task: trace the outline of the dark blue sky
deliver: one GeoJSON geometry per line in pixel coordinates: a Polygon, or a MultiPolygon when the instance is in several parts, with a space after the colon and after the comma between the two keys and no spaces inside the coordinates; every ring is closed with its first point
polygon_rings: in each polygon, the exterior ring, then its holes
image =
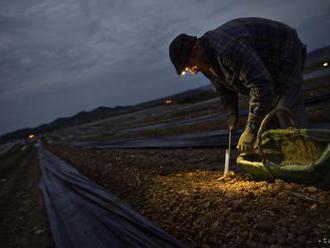
{"type": "Polygon", "coordinates": [[[177,77],[168,57],[168,45],[176,35],[183,32],[200,36],[205,32],[218,26],[227,21],[238,17],[255,16],[264,17],[284,22],[297,29],[300,36],[310,50],[330,44],[330,0],[279,0],[275,1],[255,0],[192,0],[188,1],[172,0],[163,1],[149,0],[41,0],[0,0],[0,134],[20,128],[41,124],[62,116],[69,116],[83,110],[90,110],[99,106],[127,105],[175,93],[209,83],[206,79],[200,77],[177,77]]]}

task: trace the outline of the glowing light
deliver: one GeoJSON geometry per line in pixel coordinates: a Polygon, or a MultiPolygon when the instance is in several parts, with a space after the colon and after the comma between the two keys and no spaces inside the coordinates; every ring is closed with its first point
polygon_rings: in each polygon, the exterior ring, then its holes
{"type": "Polygon", "coordinates": [[[165,102],[165,104],[169,104],[173,103],[173,100],[169,99],[168,98],[165,102]]]}
{"type": "Polygon", "coordinates": [[[31,139],[33,139],[35,136],[36,135],[30,134],[28,137],[31,139]]]}
{"type": "Polygon", "coordinates": [[[323,67],[327,67],[328,65],[328,63],[326,61],[324,64],[323,62],[323,67]]]}
{"type": "Polygon", "coordinates": [[[181,76],[184,76],[186,73],[186,71],[182,71],[181,74],[181,76]]]}

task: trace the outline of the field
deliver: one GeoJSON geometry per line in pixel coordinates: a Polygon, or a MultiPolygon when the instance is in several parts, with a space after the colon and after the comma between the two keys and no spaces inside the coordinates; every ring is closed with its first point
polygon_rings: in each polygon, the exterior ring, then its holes
{"type": "MultiPolygon", "coordinates": [[[[76,167],[84,174],[117,195],[139,212],[163,228],[172,236],[183,241],[190,247],[266,247],[281,247],[285,246],[296,247],[322,245],[329,239],[330,231],[330,192],[310,186],[301,185],[277,180],[271,183],[263,181],[258,182],[241,173],[235,164],[235,159],[238,153],[234,147],[231,159],[231,172],[229,177],[223,178],[224,150],[226,146],[210,146],[202,147],[188,146],[175,149],[168,147],[163,149],[160,144],[168,137],[175,137],[173,142],[182,141],[182,136],[191,137],[198,134],[207,139],[211,137],[204,135],[226,127],[226,117],[219,112],[219,104],[217,98],[191,104],[175,104],[163,105],[126,115],[54,132],[46,137],[47,148],[76,167]],[[157,148],[142,148],[151,141],[157,148]],[[141,147],[127,148],[133,141],[141,147]]],[[[328,126],[330,109],[328,100],[307,105],[308,119],[313,125],[328,126]]],[[[314,98],[328,92],[329,88],[325,87],[322,91],[314,88],[305,90],[305,96],[314,98]]],[[[240,104],[243,111],[247,101],[243,98],[240,104]]],[[[241,118],[243,126],[246,116],[243,112],[241,118]]],[[[226,140],[227,135],[220,136],[226,140]]]]}

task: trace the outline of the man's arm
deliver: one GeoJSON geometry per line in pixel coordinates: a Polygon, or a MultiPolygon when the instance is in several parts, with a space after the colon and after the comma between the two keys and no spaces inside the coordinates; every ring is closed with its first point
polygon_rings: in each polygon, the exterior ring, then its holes
{"type": "Polygon", "coordinates": [[[223,110],[227,115],[227,123],[228,129],[232,132],[236,132],[239,126],[239,115],[238,117],[239,107],[238,102],[239,98],[238,93],[228,89],[224,86],[222,84],[212,83],[214,84],[219,97],[220,97],[220,104],[223,110]]]}
{"type": "Polygon", "coordinates": [[[262,119],[270,110],[273,106],[274,96],[274,90],[273,79],[259,56],[249,44],[243,40],[234,43],[232,46],[227,52],[224,58],[224,62],[238,74],[240,79],[244,81],[245,86],[249,89],[250,93],[249,108],[249,113],[247,126],[253,129],[257,129],[259,126],[262,119]]]}
{"type": "Polygon", "coordinates": [[[238,93],[231,90],[227,88],[217,80],[216,80],[214,75],[213,77],[211,71],[210,73],[204,72],[203,74],[208,78],[214,87],[216,92],[220,99],[220,103],[222,108],[227,114],[227,116],[234,115],[238,116],[238,110],[239,112],[238,105],[238,93]]]}
{"type": "Polygon", "coordinates": [[[238,116],[239,109],[238,108],[238,93],[230,90],[226,88],[227,87],[221,85],[217,85],[216,87],[218,96],[219,96],[221,105],[223,110],[227,113],[227,116],[231,116],[232,115],[238,116]]]}

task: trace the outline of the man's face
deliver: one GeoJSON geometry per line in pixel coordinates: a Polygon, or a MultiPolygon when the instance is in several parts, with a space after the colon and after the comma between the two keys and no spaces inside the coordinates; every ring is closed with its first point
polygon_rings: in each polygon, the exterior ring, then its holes
{"type": "Polygon", "coordinates": [[[205,61],[204,56],[205,58],[205,50],[201,43],[198,41],[196,41],[196,43],[192,49],[186,70],[187,71],[195,75],[196,74],[201,71],[206,71],[210,68],[209,67],[205,61]]]}

